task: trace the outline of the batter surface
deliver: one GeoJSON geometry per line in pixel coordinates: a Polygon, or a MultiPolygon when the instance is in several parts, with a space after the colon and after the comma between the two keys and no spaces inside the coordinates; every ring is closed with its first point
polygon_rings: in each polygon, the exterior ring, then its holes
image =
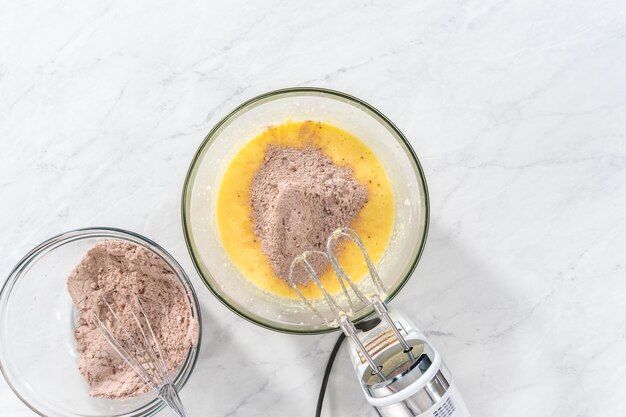
{"type": "MultiPolygon", "coordinates": [[[[349,225],[359,233],[373,261],[378,261],[384,252],[392,232],[394,215],[394,203],[391,185],[382,164],[367,146],[354,136],[343,130],[325,123],[308,121],[304,122],[290,122],[270,128],[246,144],[235,157],[225,172],[218,194],[217,207],[217,224],[223,244],[232,262],[246,278],[264,290],[282,297],[296,298],[296,295],[286,282],[276,276],[267,257],[262,250],[260,242],[254,231],[250,190],[254,176],[262,164],[268,145],[295,147],[314,147],[319,149],[337,165],[350,168],[356,180],[368,189],[368,200],[353,223],[349,225]]],[[[360,252],[347,245],[345,249],[339,256],[339,261],[349,275],[357,281],[368,272],[360,252]]],[[[323,284],[332,294],[341,288],[330,268],[321,277],[323,284]]],[[[321,297],[321,293],[315,284],[310,283],[299,288],[307,298],[321,297]]]]}

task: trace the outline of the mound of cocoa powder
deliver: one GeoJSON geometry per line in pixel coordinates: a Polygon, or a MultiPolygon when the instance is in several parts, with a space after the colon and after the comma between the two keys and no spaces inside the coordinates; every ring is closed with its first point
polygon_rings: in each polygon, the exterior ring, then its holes
{"type": "MultiPolygon", "coordinates": [[[[262,164],[253,179],[251,190],[252,218],[255,231],[276,275],[283,279],[287,279],[290,265],[296,256],[307,250],[324,250],[326,239],[335,228],[342,226],[350,226],[368,200],[368,189],[357,182],[349,168],[336,165],[318,149],[311,147],[286,147],[269,145],[262,164]]],[[[322,273],[327,264],[322,257],[311,258],[311,263],[318,274],[322,273]]],[[[301,272],[296,275],[296,281],[300,284],[307,283],[308,277],[301,272]]]]}
{"type": "MultiPolygon", "coordinates": [[[[147,392],[147,386],[124,361],[92,323],[92,307],[105,295],[114,292],[128,298],[134,295],[139,296],[148,319],[163,352],[169,369],[176,370],[186,357],[189,347],[197,345],[198,321],[192,314],[183,288],[171,269],[155,254],[144,248],[129,242],[111,240],[99,242],[87,252],[68,278],[67,287],[78,313],[78,320],[74,333],[79,354],[79,369],[89,384],[89,395],[100,398],[121,399],[132,397],[147,392]]],[[[136,328],[131,315],[118,314],[126,329],[136,328]]]]}

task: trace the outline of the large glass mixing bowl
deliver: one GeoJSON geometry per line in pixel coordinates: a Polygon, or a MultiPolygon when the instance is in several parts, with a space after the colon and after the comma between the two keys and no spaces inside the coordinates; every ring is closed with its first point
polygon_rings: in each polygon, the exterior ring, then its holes
{"type": "MultiPolygon", "coordinates": [[[[162,259],[175,274],[186,294],[192,314],[200,321],[200,310],[196,295],[186,274],[177,262],[162,248],[148,239],[132,232],[106,228],[94,228],[72,231],[53,237],[30,251],[15,267],[0,292],[0,368],[6,380],[15,393],[28,407],[41,416],[56,417],[129,417],[150,416],[155,414],[165,405],[151,392],[126,400],[108,400],[89,397],[87,382],[78,370],[78,359],[73,332],[75,326],[76,314],[66,285],[68,276],[89,249],[99,242],[105,240],[118,240],[134,243],[147,249],[162,259]]],[[[196,363],[201,336],[199,323],[198,346],[190,348],[185,359],[176,372],[175,383],[180,390],[188,379],[196,363]]]]}
{"type": "MultiPolygon", "coordinates": [[[[373,151],[384,166],[392,185],[395,203],[395,215],[393,231],[388,247],[376,266],[387,289],[387,300],[393,298],[410,277],[423,251],[429,222],[429,203],[426,183],[421,166],[407,139],[381,112],[359,99],[337,91],[315,88],[290,88],[267,93],[243,103],[218,123],[208,134],[193,159],[185,182],[182,199],[182,222],[187,245],[197,270],[212,293],[235,313],[257,324],[274,330],[292,333],[317,333],[332,331],[299,300],[279,297],[262,290],[251,283],[235,268],[221,244],[216,218],[216,199],[221,180],[230,162],[245,144],[271,126],[279,125],[287,121],[316,121],[325,122],[350,132],[363,142],[373,151]]],[[[372,313],[370,308],[360,310],[355,321],[372,313]]]]}

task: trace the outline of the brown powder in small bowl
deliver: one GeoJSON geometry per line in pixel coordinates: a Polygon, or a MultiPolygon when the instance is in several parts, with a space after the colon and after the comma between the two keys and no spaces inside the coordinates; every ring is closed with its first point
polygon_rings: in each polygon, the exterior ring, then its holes
{"type": "MultiPolygon", "coordinates": [[[[67,282],[68,290],[78,313],[78,320],[74,333],[79,354],[79,370],[89,383],[89,396],[110,399],[125,399],[145,393],[148,389],[146,385],[114,350],[91,321],[91,309],[101,296],[114,290],[125,296],[137,295],[141,297],[143,307],[162,349],[170,370],[176,370],[185,359],[190,347],[197,345],[198,325],[197,319],[193,317],[183,288],[171,269],[157,256],[147,249],[129,242],[111,240],[97,243],[83,258],[70,275],[67,282]]],[[[120,315],[122,322],[131,318],[120,315]]],[[[133,323],[123,323],[130,328],[133,323]]]]}

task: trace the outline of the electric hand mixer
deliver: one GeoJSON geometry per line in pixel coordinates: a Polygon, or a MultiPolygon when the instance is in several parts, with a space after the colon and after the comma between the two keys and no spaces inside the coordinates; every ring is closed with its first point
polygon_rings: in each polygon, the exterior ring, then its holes
{"type": "Polygon", "coordinates": [[[470,417],[469,413],[460,394],[443,362],[440,354],[430,343],[422,332],[401,313],[389,309],[384,302],[386,290],[358,234],[350,228],[338,228],[327,239],[326,251],[306,251],[294,259],[289,270],[289,284],[313,313],[318,316],[330,327],[341,329],[350,342],[349,351],[362,389],[367,400],[382,417],[470,417]],[[369,271],[369,276],[373,285],[369,291],[362,290],[349,278],[339,263],[334,253],[335,242],[343,238],[350,239],[362,252],[369,271]],[[293,273],[300,264],[309,277],[321,290],[329,314],[322,314],[312,301],[304,296],[296,284],[293,273]],[[339,281],[341,289],[339,295],[333,296],[326,290],[309,261],[312,256],[321,256],[329,261],[339,281]],[[358,330],[351,320],[357,312],[368,306],[373,307],[377,317],[361,323],[358,330]]]}

